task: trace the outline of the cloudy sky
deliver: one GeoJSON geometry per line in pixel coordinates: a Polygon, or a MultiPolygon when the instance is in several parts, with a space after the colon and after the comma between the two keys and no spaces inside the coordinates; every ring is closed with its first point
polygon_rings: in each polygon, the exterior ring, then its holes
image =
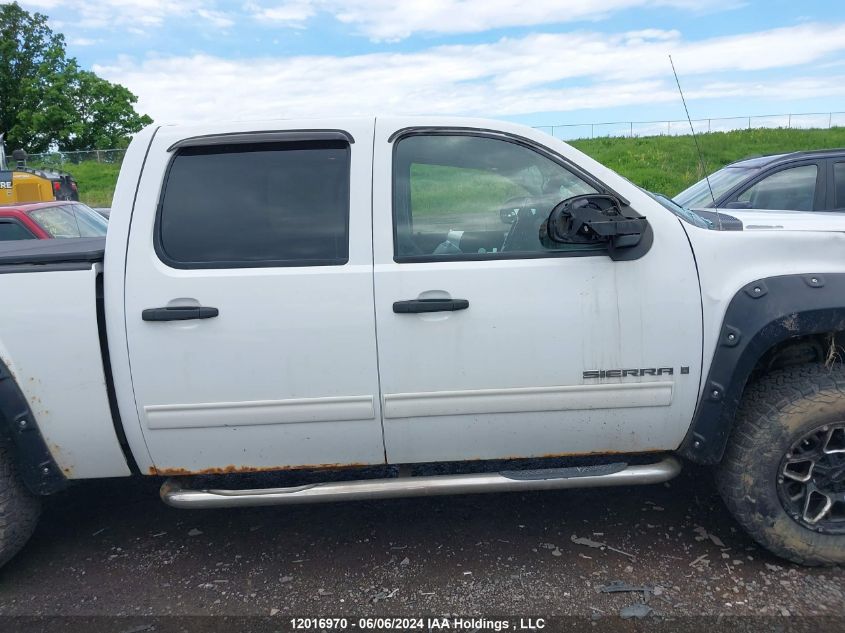
{"type": "Polygon", "coordinates": [[[21,0],[22,7],[47,14],[54,29],[66,35],[70,54],[105,78],[124,84],[140,96],[139,109],[160,122],[177,122],[349,114],[400,113],[466,114],[503,118],[533,125],[611,121],[676,119],[684,115],[667,56],[672,54],[694,118],[774,113],[845,111],[845,0],[414,0],[21,0]]]}

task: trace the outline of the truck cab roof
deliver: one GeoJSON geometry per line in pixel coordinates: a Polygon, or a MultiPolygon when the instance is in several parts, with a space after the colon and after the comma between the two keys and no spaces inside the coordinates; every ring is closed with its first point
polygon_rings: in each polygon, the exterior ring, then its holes
{"type": "Polygon", "coordinates": [[[37,202],[25,203],[12,203],[0,204],[0,210],[7,211],[17,211],[27,213],[35,210],[57,206],[65,206],[70,203],[77,203],[74,201],[58,200],[56,201],[37,202]]]}
{"type": "Polygon", "coordinates": [[[840,157],[845,156],[845,148],[831,148],[833,149],[810,150],[748,157],[728,164],[727,167],[758,168],[766,167],[783,162],[807,158],[821,158],[840,157]]]}

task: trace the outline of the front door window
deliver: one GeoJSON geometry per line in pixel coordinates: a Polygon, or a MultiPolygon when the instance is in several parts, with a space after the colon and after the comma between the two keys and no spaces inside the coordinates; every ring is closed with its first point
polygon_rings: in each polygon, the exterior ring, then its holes
{"type": "Polygon", "coordinates": [[[419,135],[399,140],[394,157],[394,188],[395,254],[397,260],[427,258],[445,260],[473,257],[498,258],[538,256],[561,250],[596,249],[595,245],[572,245],[556,244],[540,238],[540,227],[556,204],[569,197],[596,192],[595,188],[560,164],[531,149],[517,143],[484,137],[461,135],[419,135]]]}

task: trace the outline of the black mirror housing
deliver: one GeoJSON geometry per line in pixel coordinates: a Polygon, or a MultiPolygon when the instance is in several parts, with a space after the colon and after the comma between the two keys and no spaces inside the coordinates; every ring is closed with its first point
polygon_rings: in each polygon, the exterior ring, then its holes
{"type": "Polygon", "coordinates": [[[639,245],[648,228],[648,223],[645,217],[635,213],[629,209],[623,210],[623,206],[615,196],[604,194],[587,194],[571,197],[557,204],[552,210],[546,223],[541,226],[541,240],[545,238],[558,243],[579,244],[606,243],[612,252],[621,249],[631,248],[639,245]]]}

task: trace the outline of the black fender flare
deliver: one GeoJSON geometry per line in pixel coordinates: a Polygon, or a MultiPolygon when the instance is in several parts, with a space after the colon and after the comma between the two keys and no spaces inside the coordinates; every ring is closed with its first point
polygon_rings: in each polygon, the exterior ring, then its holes
{"type": "Polygon", "coordinates": [[[845,273],[832,274],[798,274],[765,278],[747,284],[736,293],[726,311],[712,361],[691,427],[677,452],[696,463],[713,464],[721,461],[733,424],[735,415],[747,382],[758,361],[777,344],[796,337],[845,331],[845,273]]]}
{"type": "Polygon", "coordinates": [[[49,450],[37,424],[36,419],[12,372],[0,358],[0,432],[11,442],[21,478],[28,489],[35,495],[46,495],[66,488],[69,482],[55,461],[49,450]]]}

